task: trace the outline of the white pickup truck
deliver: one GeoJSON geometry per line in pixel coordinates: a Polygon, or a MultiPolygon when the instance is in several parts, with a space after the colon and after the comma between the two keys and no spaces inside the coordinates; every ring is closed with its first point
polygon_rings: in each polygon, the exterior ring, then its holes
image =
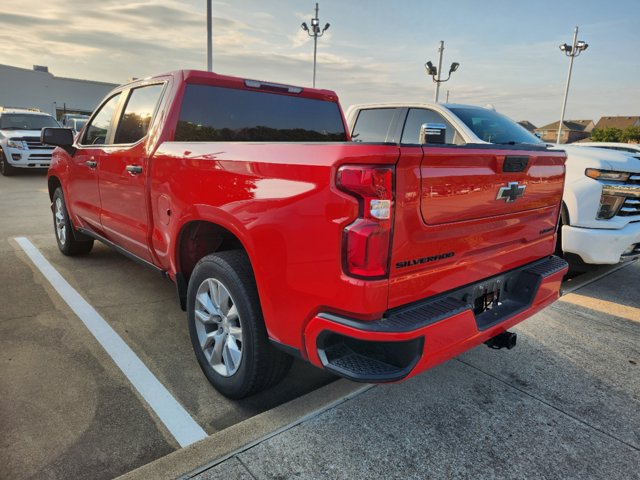
{"type": "MultiPolygon", "coordinates": [[[[640,160],[625,153],[595,148],[558,145],[557,148],[567,151],[565,188],[557,247],[568,259],[593,264],[617,264],[623,256],[640,255],[640,160]]],[[[419,103],[356,104],[348,109],[346,116],[353,141],[372,141],[411,144],[421,144],[421,127],[426,124],[445,129],[441,142],[447,144],[505,144],[517,146],[521,144],[540,144],[541,140],[507,117],[492,110],[471,105],[419,103]]]]}

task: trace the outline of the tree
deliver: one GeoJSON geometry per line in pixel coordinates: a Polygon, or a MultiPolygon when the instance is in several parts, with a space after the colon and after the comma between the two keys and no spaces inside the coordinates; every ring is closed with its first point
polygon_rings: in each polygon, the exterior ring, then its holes
{"type": "Polygon", "coordinates": [[[591,133],[591,140],[595,142],[622,142],[622,137],[623,131],[619,128],[611,127],[601,129],[594,129],[591,133]]]}
{"type": "Polygon", "coordinates": [[[629,143],[640,143],[640,126],[629,126],[623,131],[621,137],[621,141],[629,143]]]}

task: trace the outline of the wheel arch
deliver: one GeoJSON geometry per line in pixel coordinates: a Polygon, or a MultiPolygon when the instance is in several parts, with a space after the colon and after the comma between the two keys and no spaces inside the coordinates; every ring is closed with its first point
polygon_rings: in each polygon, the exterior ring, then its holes
{"type": "Polygon", "coordinates": [[[251,268],[253,269],[251,253],[238,233],[216,222],[204,219],[191,219],[181,226],[176,236],[174,255],[176,268],[175,277],[181,308],[186,310],[186,296],[188,284],[193,270],[200,259],[207,255],[217,252],[229,250],[243,250],[249,259],[251,268]]]}
{"type": "Polygon", "coordinates": [[[50,201],[53,201],[53,196],[56,189],[62,187],[62,184],[60,180],[57,176],[53,175],[48,177],[48,190],[50,201]]]}

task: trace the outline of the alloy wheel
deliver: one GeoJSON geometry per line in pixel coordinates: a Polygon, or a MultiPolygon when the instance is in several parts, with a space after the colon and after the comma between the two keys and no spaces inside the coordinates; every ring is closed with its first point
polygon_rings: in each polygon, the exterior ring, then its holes
{"type": "Polygon", "coordinates": [[[66,230],[66,218],[63,204],[61,198],[57,198],[55,202],[54,213],[54,217],[57,237],[61,245],[64,245],[66,242],[67,231],[66,230]]]}
{"type": "Polygon", "coordinates": [[[242,325],[236,304],[228,290],[218,279],[210,278],[203,281],[199,287],[196,295],[195,316],[195,325],[199,343],[207,361],[214,370],[223,377],[230,377],[236,373],[242,360],[242,325]]]}

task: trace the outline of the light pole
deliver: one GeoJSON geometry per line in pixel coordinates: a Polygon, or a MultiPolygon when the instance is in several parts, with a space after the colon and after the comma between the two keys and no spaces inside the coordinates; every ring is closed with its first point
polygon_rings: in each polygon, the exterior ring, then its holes
{"type": "Polygon", "coordinates": [[[588,48],[588,44],[583,41],[577,41],[578,29],[577,25],[574,30],[572,45],[564,44],[559,46],[560,50],[564,52],[566,56],[570,57],[569,69],[564,94],[563,104],[561,114],[558,130],[557,139],[556,143],[560,144],[561,140],[562,128],[564,118],[570,83],[574,58],[580,55],[580,53],[588,48]]]}
{"type": "Polygon", "coordinates": [[[319,8],[316,2],[315,9],[315,16],[311,20],[311,29],[304,21],[301,25],[301,27],[309,36],[314,38],[314,48],[313,71],[313,86],[315,89],[316,81],[316,70],[317,48],[317,41],[318,37],[322,37],[324,33],[329,29],[330,25],[329,23],[326,23],[322,31],[319,26],[320,22],[318,16],[319,8]]]}
{"type": "Polygon", "coordinates": [[[212,0],[207,0],[207,71],[212,72],[212,0]]]}
{"type": "Polygon", "coordinates": [[[437,104],[439,96],[440,83],[447,82],[450,78],[452,73],[456,71],[459,68],[460,64],[456,62],[452,62],[447,78],[443,80],[441,75],[442,69],[442,65],[444,46],[444,41],[440,41],[440,45],[438,49],[439,55],[438,67],[434,66],[430,60],[425,65],[426,70],[428,75],[432,76],[433,82],[436,83],[436,87],[434,100],[437,104]]]}

